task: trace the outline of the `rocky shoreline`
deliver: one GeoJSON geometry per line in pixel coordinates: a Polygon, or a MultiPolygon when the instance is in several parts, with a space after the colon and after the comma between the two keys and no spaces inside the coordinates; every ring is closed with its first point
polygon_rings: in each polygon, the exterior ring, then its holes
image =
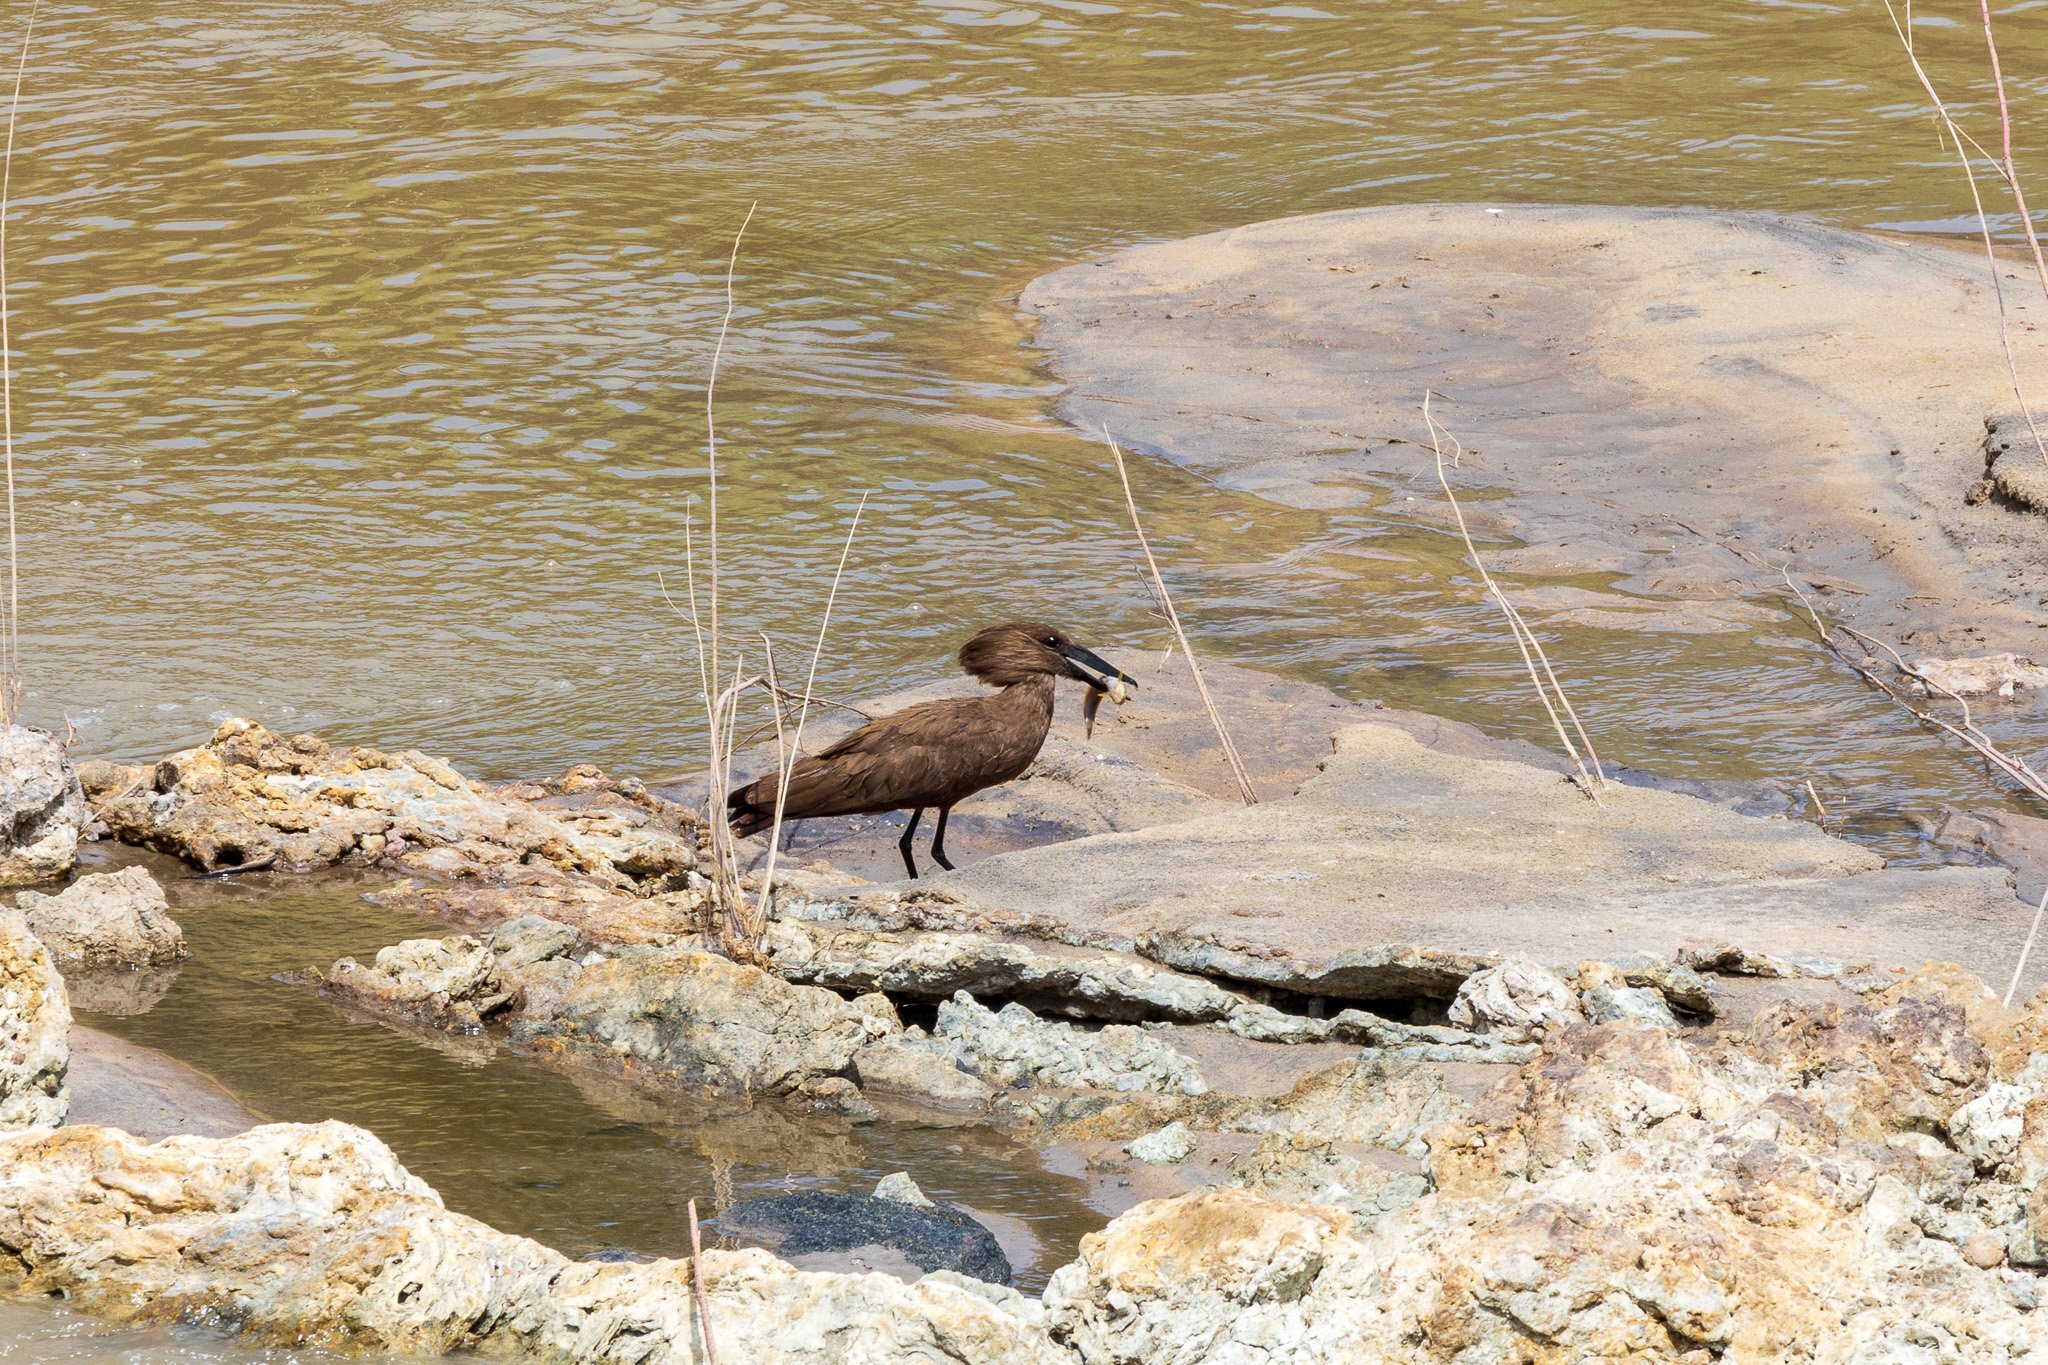
{"type": "MultiPolygon", "coordinates": [[[[1679,792],[1616,787],[1600,807],[1514,748],[1367,707],[1325,714],[1327,758],[1287,797],[1238,813],[1193,786],[1139,814],[1101,811],[1098,787],[1043,778],[1031,801],[1099,834],[1000,854],[930,883],[878,885],[818,864],[781,886],[761,968],[711,952],[690,818],[679,804],[587,769],[552,782],[485,787],[424,756],[342,748],[230,721],[208,745],[150,766],[83,770],[105,833],[215,868],[274,858],[294,868],[368,862],[410,875],[380,894],[460,930],[306,968],[301,987],[402,1029],[446,1032],[666,1101],[767,1104],[842,1125],[919,1112],[1005,1128],[1091,1181],[1108,1221],[1036,1298],[895,1258],[893,1275],[795,1267],[763,1250],[706,1250],[703,1274],[718,1349],[750,1359],[1025,1361],[1337,1360],[1905,1358],[2028,1359],[2048,1345],[2035,1311],[2048,1224],[2037,1197],[2048,1127],[2048,998],[2008,1011],[1982,983],[2025,913],[1995,869],[1897,870],[1814,829],[1679,792]],[[1418,872],[1453,820],[1466,825],[1459,865],[1418,872]],[[1112,857],[1133,872],[1113,903],[1085,889],[1112,857]]],[[[10,913],[0,969],[0,1114],[0,1278],[12,1294],[62,1294],[111,1317],[220,1322],[262,1339],[361,1352],[458,1350],[544,1360],[702,1360],[688,1261],[579,1262],[450,1212],[369,1133],[335,1124],[226,1127],[149,1142],[112,1128],[62,1123],[68,1019],[59,964],[30,926],[66,898],[133,958],[166,941],[143,880],[124,872],[10,913]],[[124,888],[132,916],[99,913],[124,888]]]]}
{"type": "MultiPolygon", "coordinates": [[[[950,833],[960,871],[902,884],[889,843],[855,824],[811,836],[779,881],[758,962],[719,953],[698,856],[700,792],[659,790],[582,765],[548,781],[483,784],[422,751],[386,752],[229,720],[206,743],[147,765],[67,764],[43,736],[11,749],[33,877],[64,876],[80,832],[174,856],[208,875],[390,874],[374,898],[440,929],[295,971],[296,997],[474,1057],[510,1055],[650,1109],[755,1108],[807,1137],[902,1121],[1002,1131],[1086,1184],[1103,1221],[1034,1296],[1018,1291],[996,1234],[895,1174],[870,1193],[797,1190],[710,1209],[712,1227],[759,1244],[681,1259],[575,1258],[452,1211],[371,1132],[339,1123],[265,1124],[206,1083],[72,1027],[73,1000],[144,1009],[187,947],[146,871],[94,874],[0,913],[0,1293],[59,1297],[116,1320],[215,1324],[267,1345],[566,1361],[924,1362],[1149,1365],[1153,1362],[2036,1361],[2048,1359],[2048,954],[2015,967],[2030,912],[2001,866],[1901,867],[1799,820],[1781,792],[1626,775],[1592,800],[1549,756],[1457,724],[1223,666],[1210,679],[1253,745],[1259,806],[1234,801],[1186,676],[1133,663],[1141,703],[1084,739],[1058,730],[1026,778],[978,798],[950,833]]],[[[1506,492],[1476,516],[1533,542],[1498,558],[1519,574],[1606,574],[1632,596],[1557,585],[1513,591],[1553,622],[1715,633],[1755,626],[1781,577],[1743,547],[1798,536],[1808,581],[1891,633],[1940,645],[2032,628],[1985,586],[2040,542],[2012,472],[1944,407],[1907,410],[1895,370],[1844,359],[1876,296],[1921,298],[1951,356],[1979,356],[1974,276],[1944,256],[1757,216],[1457,206],[1333,215],[1133,250],[1045,278],[1025,297],[1063,374],[1093,377],[1067,410],[1281,503],[1359,505],[1414,464],[1406,392],[1357,398],[1355,374],[1387,371],[1385,300],[1343,278],[1397,259],[1401,289],[1471,313],[1476,268],[1498,301],[1413,348],[1461,375],[1469,462],[1506,492]],[[1735,402],[1723,382],[1768,368],[1829,393],[1840,429],[1815,429],[1801,383],[1735,402]],[[1694,257],[1741,273],[1712,297],[1674,305],[1664,295],[1694,257]],[[1519,327],[1517,309],[1560,307],[1556,279],[1580,279],[1573,327],[1519,327]],[[1859,535],[1814,540],[1848,498],[1859,535]],[[1645,433],[1636,390],[1664,394],[1659,430],[1645,433]],[[1805,325],[1753,329],[1756,297],[1805,325]],[[1539,381],[1558,394],[1533,421],[1519,395],[1539,381]]],[[[2039,876],[2039,831],[2006,812],[1969,837],[2039,876]]],[[[1990,399],[1995,367],[1957,362],[1965,406],[1990,399]]]]}

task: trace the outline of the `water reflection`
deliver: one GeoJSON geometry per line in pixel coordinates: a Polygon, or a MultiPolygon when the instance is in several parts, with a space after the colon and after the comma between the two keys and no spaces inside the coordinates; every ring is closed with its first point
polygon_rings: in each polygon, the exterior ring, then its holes
{"type": "Polygon", "coordinates": [[[1014,1222],[1030,1255],[1018,1267],[1020,1282],[1035,1287],[1101,1219],[1082,1203],[1080,1182],[1046,1174],[1031,1151],[986,1130],[905,1121],[858,1126],[766,1105],[749,1110],[654,1100],[619,1087],[552,1071],[483,1040],[393,1027],[336,1006],[278,975],[444,929],[362,901],[363,885],[256,876],[235,887],[188,880],[166,881],[192,953],[164,998],[145,1014],[104,1015],[80,1008],[83,1023],[168,1052],[216,1077],[245,1105],[269,1121],[341,1120],[371,1129],[456,1210],[579,1256],[606,1250],[659,1256],[689,1253],[687,1202],[696,1198],[706,1217],[731,1201],[800,1186],[865,1192],[892,1170],[907,1170],[929,1193],[1014,1222]]]}

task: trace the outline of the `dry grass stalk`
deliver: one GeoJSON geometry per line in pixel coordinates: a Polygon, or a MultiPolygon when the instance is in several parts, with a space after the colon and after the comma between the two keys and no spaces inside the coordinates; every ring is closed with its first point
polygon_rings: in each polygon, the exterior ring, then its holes
{"type": "Polygon", "coordinates": [[[707,1293],[705,1288],[702,1263],[703,1253],[695,1199],[690,1199],[687,1206],[692,1248],[691,1273],[694,1297],[697,1309],[707,1365],[716,1365],[717,1357],[713,1334],[707,1293]]]}
{"type": "Polygon", "coordinates": [[[1239,786],[1242,801],[1246,806],[1258,804],[1259,797],[1209,690],[1181,624],[1143,529],[1122,453],[1105,426],[1103,436],[1112,453],[1135,534],[1146,561],[1153,589],[1192,675],[1195,687],[1216,732],[1225,757],[1239,786]]]}
{"type": "Polygon", "coordinates": [[[1954,147],[1970,190],[1989,269],[1999,320],[1999,335],[2015,399],[2040,457],[2048,464],[2048,446],[2026,396],[2012,342],[2004,288],[1993,235],[1969,152],[1971,147],[1992,164],[2013,197],[2023,230],[2029,245],[2044,298],[2048,300],[2048,260],[2035,229],[2013,161],[2011,119],[1988,1],[1980,0],[1980,13],[2000,112],[2002,156],[1994,157],[1958,126],[1920,60],[1914,44],[1911,3],[1906,0],[1903,19],[1891,0],[1885,0],[1887,12],[1912,68],[1954,147]]]}
{"type": "Polygon", "coordinates": [[[1818,793],[1811,778],[1805,780],[1805,787],[1818,815],[1818,822],[1824,825],[1828,818],[1829,814],[1818,793]]]}
{"type": "Polygon", "coordinates": [[[1596,803],[1607,780],[1593,745],[1537,637],[1485,567],[1448,478],[1448,467],[1455,464],[1463,449],[1450,437],[1455,450],[1448,457],[1442,444],[1446,438],[1435,422],[1431,407],[1432,394],[1426,392],[1422,408],[1439,481],[1450,506],[1469,559],[1486,589],[1507,620],[1533,684],[1560,741],[1575,766],[1579,785],[1596,803]]]}
{"type": "Polygon", "coordinates": [[[2010,1008],[2022,978],[2026,964],[2036,940],[2043,918],[2044,912],[2048,912],[2048,889],[2045,889],[2015,967],[2013,974],[2002,1000],[2004,1007],[2010,1008]]]}
{"type": "Polygon", "coordinates": [[[725,307],[705,387],[707,471],[707,523],[705,541],[708,590],[701,610],[696,575],[697,548],[688,518],[684,522],[689,607],[709,739],[710,792],[706,820],[707,844],[711,860],[709,909],[724,947],[738,958],[755,956],[743,931],[747,916],[734,840],[722,795],[729,787],[732,721],[737,696],[747,685],[735,669],[734,685],[713,693],[723,675],[720,632],[720,532],[718,514],[718,469],[715,400],[717,378],[736,305],[737,261],[746,230],[756,209],[752,204],[735,235],[728,263],[725,307]]]}
{"type": "Polygon", "coordinates": [[[1965,743],[1999,771],[2041,801],[2048,802],[2048,782],[2025,761],[2003,750],[1977,723],[1966,699],[1914,669],[1893,646],[1846,625],[1831,628],[1826,624],[1808,594],[1793,580],[1788,570],[1781,572],[1785,585],[1799,600],[1824,646],[1861,677],[1922,723],[1940,730],[1965,743]],[[1890,656],[1897,673],[1958,704],[1962,713],[1960,723],[1950,721],[1928,709],[1915,706],[1907,693],[1846,650],[1835,636],[1838,632],[1890,656]]]}
{"type": "Polygon", "coordinates": [[[19,717],[23,688],[19,655],[18,549],[14,465],[14,429],[12,403],[13,353],[11,343],[11,305],[6,264],[6,227],[11,208],[11,175],[20,104],[39,0],[28,15],[10,103],[4,161],[0,166],[0,446],[4,446],[4,462],[8,556],[8,587],[4,640],[0,640],[0,724],[14,724],[19,717]]]}
{"type": "MultiPolygon", "coordinates": [[[[690,518],[684,520],[688,614],[695,648],[709,739],[709,797],[705,828],[710,859],[710,914],[724,950],[737,960],[758,961],[771,905],[789,771],[801,752],[802,736],[815,692],[816,677],[836,600],[868,497],[862,494],[831,582],[804,690],[794,695],[778,679],[772,642],[763,635],[764,667],[762,675],[748,677],[736,655],[730,685],[713,691],[722,677],[720,542],[715,394],[717,378],[736,305],[737,263],[745,232],[756,209],[751,205],[734,239],[727,272],[725,308],[705,388],[707,470],[706,525],[703,547],[707,571],[706,591],[700,600],[697,573],[698,545],[690,518]],[[766,863],[751,905],[743,885],[741,865],[724,796],[732,787],[732,760],[738,746],[738,717],[743,696],[756,689],[768,693],[777,745],[780,780],[766,863]],[[785,732],[786,707],[795,705],[794,732],[785,732]]],[[[679,617],[683,615],[659,575],[663,596],[679,617]]]]}
{"type": "Polygon", "coordinates": [[[789,778],[794,763],[801,755],[802,737],[834,606],[868,496],[863,493],[854,513],[827,596],[790,744],[785,748],[782,743],[782,711],[779,686],[774,679],[771,656],[768,681],[771,692],[771,706],[775,713],[778,744],[778,780],[775,807],[768,833],[768,851],[755,908],[746,925],[752,944],[758,945],[765,930],[780,845],[789,778]]]}

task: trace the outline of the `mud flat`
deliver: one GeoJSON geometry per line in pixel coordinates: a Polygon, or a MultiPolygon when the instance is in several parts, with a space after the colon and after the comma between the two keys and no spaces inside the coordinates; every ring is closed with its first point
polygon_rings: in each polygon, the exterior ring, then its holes
{"type": "MultiPolygon", "coordinates": [[[[1358,210],[1271,221],[1190,239],[1142,246],[1037,279],[1022,295],[1054,372],[1069,384],[1064,415],[1225,483],[1294,506],[1379,504],[1433,519],[1442,514],[1420,403],[1434,389],[1436,415],[1463,445],[1458,482],[1508,493],[1485,506],[1480,526],[1527,542],[1501,568],[1619,575],[1619,592],[1538,606],[1625,617],[1631,592],[1670,600],[1687,614],[1636,613],[1649,628],[1715,629],[1731,598],[1775,591],[1781,565],[1821,587],[1862,629],[1930,651],[2042,650],[2048,519],[2008,496],[1984,496],[1986,421],[2015,408],[1984,256],[1754,213],[1510,205],[1441,205],[1358,210]]],[[[2022,282],[2008,289],[2015,349],[2029,393],[2048,391],[2048,334],[2038,330],[2043,305],[2022,282]]]]}

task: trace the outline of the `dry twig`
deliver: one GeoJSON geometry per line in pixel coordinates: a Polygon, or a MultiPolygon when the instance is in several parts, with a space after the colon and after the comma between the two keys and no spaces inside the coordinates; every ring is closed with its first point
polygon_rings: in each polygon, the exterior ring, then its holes
{"type": "Polygon", "coordinates": [[[705,1351],[706,1365],[717,1365],[717,1354],[714,1341],[707,1293],[705,1288],[702,1262],[703,1254],[695,1199],[690,1199],[687,1206],[691,1237],[692,1255],[691,1269],[693,1289],[705,1351]]]}
{"type": "Polygon", "coordinates": [[[1134,530],[1149,571],[1154,591],[1191,672],[1196,689],[1218,736],[1223,752],[1237,782],[1244,805],[1256,805],[1259,799],[1256,790],[1210,693],[1183,629],[1143,530],[1122,453],[1105,426],[1102,434],[1112,453],[1134,530]]]}
{"type": "MultiPolygon", "coordinates": [[[[1577,769],[1579,785],[1597,802],[1606,778],[1592,742],[1570,702],[1537,637],[1484,566],[1448,477],[1443,434],[1435,423],[1431,408],[1432,394],[1426,391],[1422,408],[1439,481],[1448,500],[1470,560],[1485,587],[1506,618],[1540,699],[1564,748],[1577,769]],[[1576,745],[1566,727],[1566,718],[1579,739],[1576,745]]],[[[1454,465],[1461,447],[1448,458],[1454,465]]]]}
{"type": "Polygon", "coordinates": [[[2048,782],[2024,760],[2005,751],[1977,723],[1966,699],[1913,668],[1894,647],[1846,624],[1832,629],[1826,624],[1808,594],[1795,583],[1787,569],[1781,573],[1787,588],[1799,599],[1823,645],[1851,669],[1917,720],[1961,740],[1998,770],[2035,797],[2048,803],[2048,782]],[[1835,638],[1835,630],[1890,656],[1899,674],[1956,703],[1962,710],[1960,725],[1929,710],[1915,706],[1904,691],[1843,648],[1835,638]]]}
{"type": "Polygon", "coordinates": [[[2044,912],[2048,912],[2048,889],[2044,889],[2043,895],[2032,922],[2029,933],[2024,943],[2002,1003],[2007,1008],[2011,1007],[2012,1001],[2021,981],[2026,963],[2036,940],[2042,921],[2044,912]]]}
{"type": "MultiPolygon", "coordinates": [[[[791,743],[785,751],[781,743],[780,707],[776,707],[778,743],[778,777],[775,807],[768,834],[768,852],[755,909],[746,926],[750,942],[758,946],[767,921],[791,770],[801,751],[803,732],[832,613],[868,495],[863,493],[852,519],[827,596],[791,743]]],[[[780,693],[773,676],[772,659],[769,675],[770,688],[780,693]]]]}
{"type": "Polygon", "coordinates": [[[1886,10],[1913,69],[1955,148],[1970,190],[1989,269],[1999,322],[1999,335],[2015,399],[2040,457],[2048,464],[2048,448],[2026,396],[2013,346],[2003,283],[1992,232],[1968,149],[1973,147],[1992,162],[2014,198],[2022,227],[2031,249],[2044,298],[2048,298],[2048,266],[2014,166],[2011,149],[2011,122],[1998,51],[1994,38],[1988,0],[1980,0],[1981,17],[2000,111],[2002,157],[1995,158],[1955,123],[1945,103],[1920,60],[1913,41],[1911,0],[1905,0],[1903,21],[1892,0],[1885,0],[1886,10]]]}
{"type": "Polygon", "coordinates": [[[4,433],[4,456],[8,559],[8,587],[4,641],[0,641],[0,723],[13,724],[18,718],[23,686],[19,660],[18,552],[14,468],[14,430],[12,404],[13,354],[11,344],[11,304],[6,267],[6,226],[11,206],[11,173],[21,97],[39,2],[35,2],[29,11],[9,109],[4,164],[0,164],[0,433],[4,433]]]}

